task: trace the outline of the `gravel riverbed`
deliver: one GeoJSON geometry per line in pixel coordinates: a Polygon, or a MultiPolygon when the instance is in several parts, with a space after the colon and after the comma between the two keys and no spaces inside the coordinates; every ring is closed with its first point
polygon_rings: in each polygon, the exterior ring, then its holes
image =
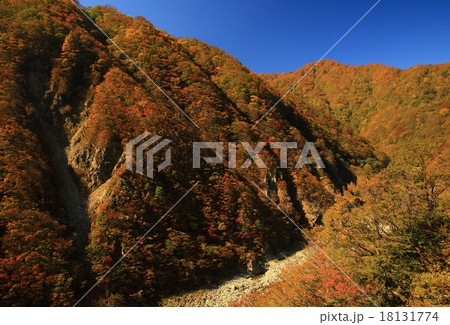
{"type": "Polygon", "coordinates": [[[274,282],[278,281],[283,269],[303,263],[308,259],[311,253],[311,248],[306,248],[296,252],[282,260],[277,259],[273,259],[267,262],[265,266],[267,271],[263,274],[258,276],[250,277],[246,274],[239,275],[213,288],[201,289],[164,299],[162,306],[183,307],[224,307],[228,306],[230,302],[237,300],[244,296],[262,289],[274,282]]]}

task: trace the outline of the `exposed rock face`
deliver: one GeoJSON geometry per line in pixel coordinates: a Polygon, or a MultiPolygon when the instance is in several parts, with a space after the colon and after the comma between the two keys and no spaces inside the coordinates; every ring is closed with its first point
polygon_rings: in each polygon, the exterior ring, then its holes
{"type": "Polygon", "coordinates": [[[88,202],[88,211],[90,215],[96,214],[97,209],[102,205],[112,203],[114,198],[113,196],[114,190],[121,186],[121,179],[118,177],[112,177],[104,183],[98,187],[89,195],[88,202]]]}
{"type": "Polygon", "coordinates": [[[312,227],[319,223],[322,217],[322,214],[319,208],[314,207],[314,205],[307,201],[303,201],[302,204],[303,209],[305,212],[305,217],[308,223],[308,225],[312,227]]]}
{"type": "Polygon", "coordinates": [[[84,185],[89,192],[97,188],[111,177],[111,173],[115,167],[119,159],[123,152],[123,148],[117,142],[109,142],[104,148],[95,146],[93,143],[86,144],[83,140],[86,125],[88,121],[87,119],[81,127],[80,127],[71,140],[70,146],[67,150],[68,160],[73,169],[80,175],[84,185]]]}
{"type": "Polygon", "coordinates": [[[247,263],[247,271],[249,275],[253,276],[262,274],[266,271],[262,263],[258,259],[254,258],[251,258],[247,263]]]}

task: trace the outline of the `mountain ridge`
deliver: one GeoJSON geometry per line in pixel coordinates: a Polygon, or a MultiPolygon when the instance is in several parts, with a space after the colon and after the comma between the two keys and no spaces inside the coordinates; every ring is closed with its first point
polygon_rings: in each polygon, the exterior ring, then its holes
{"type": "MultiPolygon", "coordinates": [[[[431,142],[442,144],[447,148],[449,144],[445,136],[449,131],[448,115],[449,105],[449,86],[445,81],[450,71],[450,62],[436,65],[419,65],[406,69],[402,69],[376,64],[353,66],[344,65],[332,60],[324,60],[317,65],[287,97],[299,105],[305,103],[313,107],[321,114],[331,114],[346,125],[350,126],[354,132],[359,134],[368,139],[382,150],[389,154],[394,154],[396,150],[412,138],[425,137],[431,142]]],[[[261,74],[262,78],[282,93],[286,92],[314,63],[311,63],[294,72],[287,73],[261,74]]]]}

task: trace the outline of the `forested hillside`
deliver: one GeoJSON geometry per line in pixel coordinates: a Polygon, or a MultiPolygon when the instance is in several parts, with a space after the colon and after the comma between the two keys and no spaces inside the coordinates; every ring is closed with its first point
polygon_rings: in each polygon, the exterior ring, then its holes
{"type": "MultiPolygon", "coordinates": [[[[375,64],[364,66],[346,66],[330,60],[323,60],[309,73],[287,97],[302,112],[305,106],[323,118],[336,118],[355,132],[369,139],[378,149],[387,153],[391,160],[389,166],[375,175],[360,175],[355,183],[348,186],[342,195],[335,197],[335,204],[324,213],[323,226],[316,227],[316,238],[331,258],[340,264],[378,305],[434,306],[450,304],[448,273],[449,239],[450,184],[449,75],[450,64],[424,65],[402,70],[375,64]]],[[[319,251],[313,260],[285,271],[281,281],[260,292],[245,297],[234,305],[257,306],[344,306],[367,305],[367,300],[361,299],[356,287],[319,251]]],[[[311,64],[291,73],[262,74],[262,78],[279,90],[282,95],[311,68],[311,64]]]]}
{"type": "MultiPolygon", "coordinates": [[[[314,107],[317,114],[334,116],[345,125],[350,126],[353,131],[367,138],[385,152],[391,155],[403,147],[413,139],[428,141],[430,146],[436,147],[441,146],[441,151],[445,152],[447,161],[450,156],[449,149],[450,117],[450,86],[448,81],[450,73],[450,63],[435,65],[421,65],[403,70],[376,64],[360,66],[347,66],[331,60],[324,60],[317,65],[298,85],[290,94],[288,98],[300,106],[314,107]]],[[[285,92],[311,68],[311,63],[294,72],[286,73],[263,74],[260,76],[281,92],[285,92]]]]}
{"type": "MultiPolygon", "coordinates": [[[[216,281],[225,276],[244,271],[255,274],[268,253],[274,253],[303,241],[300,232],[250,183],[255,180],[294,219],[305,228],[314,226],[358,173],[372,175],[386,164],[385,156],[376,152],[369,143],[333,118],[320,114],[305,104],[300,110],[292,103],[281,103],[275,112],[253,129],[252,124],[278,99],[279,94],[260,78],[223,51],[196,40],[175,38],[156,28],[142,17],[132,18],[109,7],[86,8],[89,15],[200,127],[195,127],[167,99],[69,0],[1,0],[0,5],[0,269],[0,305],[5,306],[72,306],[197,180],[200,184],[81,303],[87,306],[132,306],[155,305],[161,297],[216,281]],[[266,148],[261,155],[269,168],[230,169],[220,165],[207,165],[193,172],[191,157],[193,141],[248,141],[252,143],[280,141],[314,142],[326,166],[325,170],[308,165],[301,169],[277,169],[280,153],[266,148]],[[125,144],[145,131],[172,139],[173,164],[153,179],[125,170],[125,144]]],[[[247,158],[241,147],[237,153],[241,163],[247,158]]],[[[290,157],[290,165],[294,163],[298,155],[290,157]]]]}

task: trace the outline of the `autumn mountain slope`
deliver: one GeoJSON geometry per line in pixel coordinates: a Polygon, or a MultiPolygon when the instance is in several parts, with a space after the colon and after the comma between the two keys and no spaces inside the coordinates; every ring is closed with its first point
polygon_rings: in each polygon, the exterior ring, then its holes
{"type": "MultiPolygon", "coordinates": [[[[357,66],[349,66],[330,60],[323,60],[303,79],[288,97],[298,105],[307,105],[315,108],[317,114],[330,114],[346,125],[350,126],[352,130],[368,139],[388,154],[393,154],[413,139],[420,139],[428,141],[431,146],[444,146],[446,151],[446,157],[449,158],[450,106],[450,86],[448,80],[450,73],[450,63],[434,65],[420,65],[404,70],[376,64],[357,66]]],[[[260,76],[281,92],[285,92],[311,68],[311,63],[294,72],[286,73],[262,74],[260,76]]]]}
{"type": "MultiPolygon", "coordinates": [[[[322,246],[357,282],[377,304],[385,306],[450,306],[450,285],[448,273],[450,210],[450,187],[449,72],[450,64],[426,65],[402,70],[375,64],[353,67],[326,60],[318,64],[287,97],[300,112],[306,106],[323,118],[336,118],[343,124],[372,141],[379,149],[389,154],[391,161],[387,167],[375,175],[360,175],[355,183],[348,186],[342,195],[338,195],[333,206],[327,210],[323,218],[324,225],[316,228],[322,246]]],[[[318,254],[317,258],[284,271],[281,281],[258,293],[247,296],[234,304],[248,306],[355,306],[361,303],[360,295],[323,255],[318,254]]],[[[284,94],[312,65],[308,65],[293,73],[263,74],[263,78],[284,94]]]]}
{"type": "MultiPolygon", "coordinates": [[[[156,28],[142,17],[132,18],[107,7],[87,9],[89,14],[198,125],[199,130],[181,114],[78,10],[70,1],[55,0],[0,1],[0,60],[1,76],[0,99],[0,304],[4,306],[71,306],[198,180],[200,185],[157,226],[154,231],[83,300],[83,305],[128,306],[155,305],[160,297],[215,281],[227,275],[245,271],[257,273],[265,256],[302,241],[301,235],[258,191],[250,181],[260,184],[289,215],[304,226],[313,226],[334,202],[336,195],[350,182],[355,180],[359,168],[371,173],[384,166],[370,144],[333,119],[322,117],[306,106],[301,110],[288,103],[280,105],[279,109],[255,129],[250,126],[280,97],[263,80],[224,52],[196,40],[177,39],[156,28]],[[278,141],[314,142],[327,166],[323,171],[314,167],[278,169],[279,153],[265,148],[261,155],[269,169],[229,169],[224,166],[205,165],[201,170],[192,170],[191,145],[195,141],[248,141],[252,143],[278,141]],[[125,170],[124,144],[145,131],[173,140],[172,147],[173,163],[153,180],[125,170]]],[[[238,153],[240,165],[247,157],[240,147],[238,153]]],[[[290,157],[289,167],[294,165],[297,155],[290,157]]]]}

